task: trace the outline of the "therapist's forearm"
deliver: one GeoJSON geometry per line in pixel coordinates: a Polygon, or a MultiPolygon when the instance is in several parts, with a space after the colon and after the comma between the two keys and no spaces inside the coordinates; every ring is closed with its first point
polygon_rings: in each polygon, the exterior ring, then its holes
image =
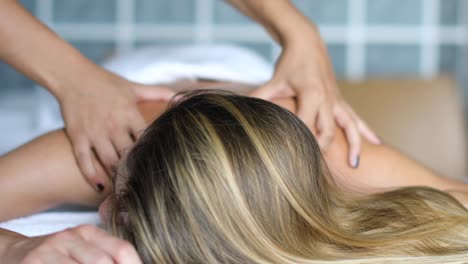
{"type": "Polygon", "coordinates": [[[84,76],[91,77],[92,74],[99,74],[100,68],[82,55],[75,49],[35,18],[16,1],[12,0],[4,0],[0,2],[0,59],[6,62],[27,76],[50,90],[55,96],[59,98],[71,84],[75,83],[84,76]]]}
{"type": "Polygon", "coordinates": [[[294,6],[289,0],[228,0],[228,2],[242,12],[262,25],[279,44],[283,46],[296,41],[298,39],[303,39],[305,35],[310,34],[315,35],[317,30],[314,24],[299,11],[294,6]]]}

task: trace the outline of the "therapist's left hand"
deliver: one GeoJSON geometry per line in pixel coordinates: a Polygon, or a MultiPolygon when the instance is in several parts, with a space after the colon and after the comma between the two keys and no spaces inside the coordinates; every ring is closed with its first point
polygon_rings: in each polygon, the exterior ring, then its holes
{"type": "Polygon", "coordinates": [[[313,132],[317,139],[321,148],[325,151],[334,138],[335,132],[337,126],[343,129],[349,145],[349,165],[356,168],[359,164],[359,157],[361,149],[361,135],[371,142],[377,144],[381,143],[378,137],[354,111],[342,97],[337,87],[332,67],[326,47],[315,28],[308,32],[303,32],[298,39],[294,39],[284,42],[283,50],[277,62],[274,74],[271,80],[263,86],[254,91],[251,95],[267,100],[284,97],[296,97],[297,103],[297,115],[313,132]]]}

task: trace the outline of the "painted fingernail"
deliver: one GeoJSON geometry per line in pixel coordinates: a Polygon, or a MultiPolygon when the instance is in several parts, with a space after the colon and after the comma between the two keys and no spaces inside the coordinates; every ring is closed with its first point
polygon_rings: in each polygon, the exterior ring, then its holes
{"type": "Polygon", "coordinates": [[[357,155],[354,160],[353,165],[354,168],[358,168],[359,167],[360,159],[360,155],[357,155]]]}
{"type": "Polygon", "coordinates": [[[99,182],[96,186],[96,190],[99,192],[102,192],[104,189],[104,185],[100,183],[99,182]]]}

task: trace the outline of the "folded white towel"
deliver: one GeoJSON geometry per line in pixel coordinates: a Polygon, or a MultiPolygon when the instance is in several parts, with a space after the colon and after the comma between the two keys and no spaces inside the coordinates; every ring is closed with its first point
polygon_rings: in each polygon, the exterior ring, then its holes
{"type": "Polygon", "coordinates": [[[213,44],[209,45],[156,46],[148,47],[126,53],[117,54],[102,64],[105,68],[132,81],[147,84],[152,84],[167,83],[182,79],[207,79],[247,83],[252,84],[260,84],[269,80],[272,75],[273,67],[267,61],[257,54],[245,48],[237,46],[229,45],[213,44]]]}
{"type": "Polygon", "coordinates": [[[99,226],[101,222],[97,212],[46,212],[12,220],[6,222],[0,223],[0,228],[7,229],[28,236],[37,236],[52,233],[83,224],[90,224],[99,226]]]}

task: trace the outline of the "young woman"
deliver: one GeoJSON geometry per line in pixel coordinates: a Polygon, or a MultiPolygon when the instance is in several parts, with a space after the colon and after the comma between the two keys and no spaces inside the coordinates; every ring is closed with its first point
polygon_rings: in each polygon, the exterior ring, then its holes
{"type": "MultiPolygon", "coordinates": [[[[364,144],[360,166],[356,170],[346,165],[347,146],[342,132],[337,130],[338,136],[323,157],[310,130],[292,114],[273,104],[253,98],[215,93],[206,93],[185,98],[153,123],[129,153],[122,151],[123,160],[116,168],[115,189],[107,188],[99,195],[87,184],[73,158],[71,145],[63,130],[49,133],[0,158],[0,219],[4,220],[28,214],[63,203],[98,205],[110,193],[101,210],[106,216],[106,204],[112,207],[110,221],[113,232],[134,244],[145,263],[312,263],[316,260],[346,259],[411,255],[444,255],[444,263],[459,259],[455,254],[467,252],[468,218],[466,209],[448,194],[428,188],[407,188],[394,191],[396,187],[425,186],[449,192],[464,203],[468,185],[437,175],[385,145],[364,144]]],[[[167,105],[162,103],[146,103],[139,106],[148,122],[156,118],[167,105]]],[[[234,84],[181,82],[174,85],[173,89],[205,87],[231,88],[234,84]]],[[[22,247],[30,238],[9,234],[17,243],[8,243],[8,255],[21,250],[27,256],[27,248],[22,247]]],[[[295,105],[292,98],[277,99],[278,104],[294,111],[295,105]]],[[[98,161],[99,173],[105,173],[98,161]]]]}
{"type": "MultiPolygon", "coordinates": [[[[346,259],[376,257],[387,257],[386,262],[400,255],[444,255],[435,262],[452,263],[464,258],[454,255],[466,252],[466,211],[452,196],[430,189],[405,189],[394,191],[398,187],[425,186],[448,192],[466,205],[467,184],[438,175],[385,145],[374,145],[364,141],[359,166],[351,169],[347,161],[348,146],[343,131],[338,129],[337,136],[323,156],[309,131],[298,119],[285,110],[267,102],[244,97],[215,93],[205,93],[186,98],[153,123],[131,151],[123,149],[119,153],[125,159],[116,166],[113,189],[110,182],[103,182],[103,192],[97,193],[87,184],[74,159],[70,142],[63,130],[47,134],[0,158],[0,221],[26,215],[64,203],[73,203],[96,206],[109,195],[101,210],[114,233],[133,243],[145,263],[313,263],[317,260],[346,259]]],[[[140,263],[133,247],[89,225],[45,236],[30,238],[4,231],[0,232],[0,256],[9,263],[39,259],[44,263],[93,263],[102,258],[118,263],[140,263]]],[[[202,88],[213,88],[234,91],[241,94],[248,94],[256,86],[227,81],[197,81],[193,79],[166,84],[173,90],[194,90],[202,88]]],[[[167,107],[167,102],[149,102],[138,105],[148,123],[158,117],[167,107]]],[[[276,104],[295,112],[297,104],[292,96],[274,99],[276,104]]],[[[94,162],[101,176],[106,174],[99,161],[94,162]]],[[[198,73],[195,77],[208,80],[212,77],[198,73]]],[[[244,65],[261,68],[251,60],[244,65]]],[[[428,263],[426,258],[413,260],[428,263]]]]}
{"type": "Polygon", "coordinates": [[[393,188],[413,181],[412,174],[427,177],[425,183],[444,188],[466,190],[467,186],[444,180],[424,171],[383,147],[380,152],[367,149],[360,173],[353,175],[339,175],[337,169],[346,167],[342,159],[325,156],[330,165],[329,171],[316,141],[309,129],[292,113],[271,103],[257,99],[220,93],[202,92],[188,95],[153,122],[116,170],[115,191],[101,207],[101,213],[109,212],[112,231],[120,237],[132,242],[146,263],[318,263],[351,260],[361,263],[390,261],[391,257],[421,263],[422,259],[407,257],[431,255],[441,263],[466,261],[468,254],[468,211],[449,194],[425,187],[393,188]],[[372,167],[380,172],[371,177],[367,174],[372,167]],[[396,177],[400,172],[409,176],[409,181],[396,177]],[[389,171],[385,164],[394,166],[395,171],[389,171]],[[382,163],[372,159],[370,155],[382,159],[382,163]]]}

